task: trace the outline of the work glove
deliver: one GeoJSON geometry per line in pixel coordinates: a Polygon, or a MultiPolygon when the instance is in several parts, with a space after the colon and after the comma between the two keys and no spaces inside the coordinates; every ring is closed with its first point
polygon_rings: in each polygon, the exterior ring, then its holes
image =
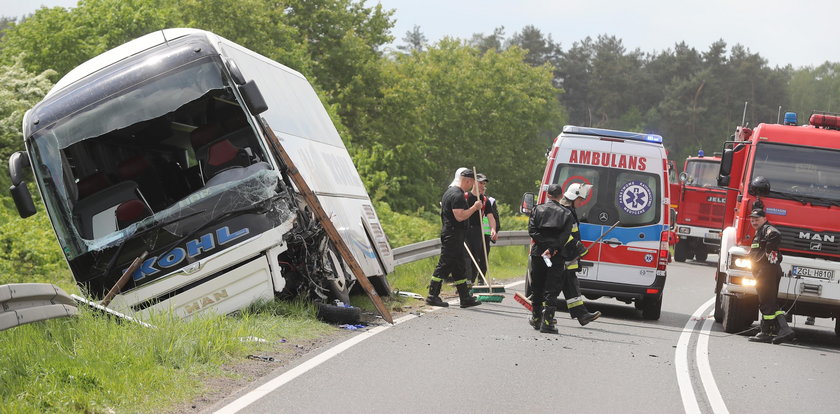
{"type": "Polygon", "coordinates": [[[586,247],[581,241],[577,241],[575,246],[575,250],[576,254],[578,257],[582,257],[586,255],[588,253],[588,249],[586,247]]]}
{"type": "Polygon", "coordinates": [[[772,264],[777,264],[779,260],[779,256],[777,251],[770,251],[772,252],[767,253],[767,258],[769,263],[772,264]]]}

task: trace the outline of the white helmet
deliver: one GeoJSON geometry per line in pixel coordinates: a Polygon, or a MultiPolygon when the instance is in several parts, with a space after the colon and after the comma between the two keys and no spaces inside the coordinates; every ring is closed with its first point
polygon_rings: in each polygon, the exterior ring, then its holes
{"type": "Polygon", "coordinates": [[[587,198],[593,186],[590,184],[577,183],[573,183],[565,190],[564,197],[570,200],[574,200],[578,198],[587,198]]]}

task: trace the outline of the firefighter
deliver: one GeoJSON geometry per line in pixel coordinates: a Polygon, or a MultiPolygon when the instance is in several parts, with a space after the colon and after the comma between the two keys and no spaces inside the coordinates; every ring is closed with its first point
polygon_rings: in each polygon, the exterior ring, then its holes
{"type": "Polygon", "coordinates": [[[782,272],[780,264],[783,256],[779,250],[781,239],[781,233],[767,221],[765,210],[758,208],[752,210],[749,216],[750,223],[755,230],[755,236],[750,250],[751,268],[753,275],[756,280],[756,290],[759,300],[759,308],[761,316],[760,327],[760,332],[756,335],[749,338],[749,341],[779,344],[793,339],[794,331],[788,326],[784,311],[780,310],[776,300],[782,272]],[[771,334],[775,331],[776,335],[771,334]]]}
{"type": "Polygon", "coordinates": [[[448,303],[443,301],[439,296],[444,279],[457,279],[453,281],[460,298],[460,307],[465,308],[480,305],[480,301],[476,300],[469,292],[466,276],[466,264],[463,259],[464,249],[465,233],[469,224],[467,220],[472,214],[482,208],[482,202],[477,200],[471,206],[466,202],[465,191],[473,187],[475,176],[472,170],[464,169],[460,174],[460,181],[458,186],[450,186],[443,194],[441,204],[441,253],[438,264],[433,273],[429,287],[429,294],[425,302],[431,306],[448,307],[448,303]]]}
{"type": "Polygon", "coordinates": [[[546,190],[548,201],[535,207],[531,213],[528,226],[529,234],[534,241],[530,253],[530,284],[532,291],[532,315],[528,322],[534,328],[546,333],[558,333],[554,316],[558,303],[557,297],[559,292],[564,263],[563,257],[560,253],[571,235],[574,223],[571,211],[564,207],[559,202],[563,193],[562,187],[558,184],[550,184],[546,190]]]}
{"type": "MultiPolygon", "coordinates": [[[[580,325],[584,326],[601,316],[601,312],[590,313],[587,309],[580,294],[580,285],[577,273],[581,271],[580,258],[586,254],[587,250],[581,239],[579,228],[579,221],[576,209],[584,203],[591,191],[593,186],[589,184],[571,183],[559,203],[570,211],[573,221],[571,234],[562,251],[565,263],[560,286],[567,304],[567,308],[572,318],[577,319],[580,325]]],[[[557,296],[559,292],[548,292],[557,296]]]]}

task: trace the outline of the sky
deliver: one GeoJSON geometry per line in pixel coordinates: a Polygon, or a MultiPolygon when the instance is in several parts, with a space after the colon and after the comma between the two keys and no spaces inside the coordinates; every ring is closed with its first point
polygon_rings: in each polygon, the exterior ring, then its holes
{"type": "MultiPolygon", "coordinates": [[[[740,44],[767,59],[771,66],[818,66],[826,61],[840,62],[840,0],[705,0],[701,2],[680,0],[599,0],[579,1],[557,0],[365,0],[368,6],[380,3],[386,9],[395,9],[395,26],[392,30],[396,45],[416,24],[432,44],[445,36],[468,39],[475,33],[491,34],[496,27],[504,26],[506,38],[528,25],[533,25],[560,45],[564,50],[588,36],[612,35],[622,40],[627,50],[639,49],[644,52],[662,52],[682,41],[700,51],[706,51],[713,42],[722,39],[730,46],[740,44]]],[[[0,16],[19,17],[33,12],[41,6],[73,7],[77,0],[0,0],[0,16]]]]}

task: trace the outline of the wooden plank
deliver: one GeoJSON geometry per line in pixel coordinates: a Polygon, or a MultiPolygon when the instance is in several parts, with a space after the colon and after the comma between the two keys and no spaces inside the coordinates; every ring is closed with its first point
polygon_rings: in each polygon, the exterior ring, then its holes
{"type": "Polygon", "coordinates": [[[279,140],[265,120],[261,118],[264,131],[269,139],[272,148],[288,169],[287,173],[315,215],[316,219],[321,223],[331,241],[347,264],[366,293],[384,320],[392,324],[394,323],[392,316],[373,286],[364,273],[350,250],[327,215],[317,197],[300,174],[298,170],[279,140]]]}

